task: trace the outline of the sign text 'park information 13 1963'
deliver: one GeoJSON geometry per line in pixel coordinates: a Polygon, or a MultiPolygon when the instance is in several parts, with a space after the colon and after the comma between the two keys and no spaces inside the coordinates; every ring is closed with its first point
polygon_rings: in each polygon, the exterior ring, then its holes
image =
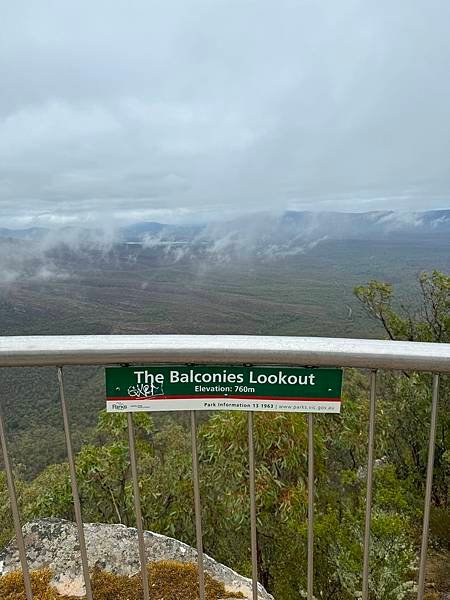
{"type": "Polygon", "coordinates": [[[171,411],[192,410],[230,410],[332,413],[339,413],[341,403],[342,369],[310,368],[231,366],[214,366],[210,365],[192,366],[175,365],[173,366],[152,366],[112,367],[106,368],[107,412],[171,411]]]}

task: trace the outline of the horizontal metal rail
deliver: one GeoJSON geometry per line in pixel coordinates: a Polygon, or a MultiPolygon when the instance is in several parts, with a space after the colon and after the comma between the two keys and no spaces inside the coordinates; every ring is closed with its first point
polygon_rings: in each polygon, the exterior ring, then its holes
{"type": "MultiPolygon", "coordinates": [[[[367,477],[366,514],[363,547],[362,599],[368,598],[370,590],[370,543],[375,429],[376,369],[425,371],[434,373],[431,419],[418,594],[418,600],[422,600],[425,586],[427,548],[434,462],[434,453],[439,387],[439,373],[450,373],[450,344],[423,343],[329,338],[243,336],[135,335],[95,336],[58,336],[0,337],[0,367],[57,366],[72,484],[72,490],[79,536],[87,598],[91,597],[88,560],[83,527],[62,377],[62,365],[97,365],[139,363],[143,364],[186,363],[209,364],[261,364],[367,368],[372,370],[371,381],[367,477]]],[[[308,416],[308,528],[307,551],[307,597],[312,600],[314,591],[314,453],[313,414],[308,416]]],[[[0,410],[0,438],[18,547],[24,575],[26,600],[33,600],[26,557],[26,546],[21,529],[12,466],[9,458],[5,430],[0,410]]],[[[258,597],[258,573],[257,518],[255,484],[255,454],[253,442],[253,415],[249,411],[248,420],[252,578],[252,596],[254,600],[258,597]]],[[[195,412],[191,412],[191,426],[196,533],[198,554],[200,599],[205,597],[200,486],[195,412]]],[[[129,443],[144,599],[149,597],[149,586],[146,565],[146,558],[132,417],[128,414],[129,443]]]]}
{"type": "Polygon", "coordinates": [[[450,344],[425,343],[381,340],[333,338],[263,336],[234,336],[222,335],[214,336],[192,335],[94,335],[90,336],[14,336],[0,337],[0,367],[67,365],[94,365],[143,362],[150,363],[240,363],[352,367],[397,370],[415,370],[445,373],[450,373],[450,344]]]}

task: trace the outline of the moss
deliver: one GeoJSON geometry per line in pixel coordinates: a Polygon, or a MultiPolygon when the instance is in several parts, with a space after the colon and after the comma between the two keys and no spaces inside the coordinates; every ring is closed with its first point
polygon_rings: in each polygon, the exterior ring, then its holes
{"type": "MultiPolygon", "coordinates": [[[[56,600],[61,598],[50,585],[52,573],[48,568],[31,572],[31,581],[34,600],[56,600]]],[[[0,596],[1,600],[26,600],[26,595],[24,589],[23,576],[21,572],[13,572],[0,578],[0,596]]]]}
{"type": "MultiPolygon", "coordinates": [[[[199,599],[198,586],[198,570],[196,565],[170,561],[162,561],[149,564],[148,569],[150,588],[150,599],[155,600],[195,600],[199,599]]],[[[92,575],[92,583],[94,600],[141,600],[143,596],[142,589],[142,582],[140,574],[132,577],[116,575],[96,569],[92,575]]],[[[49,569],[42,569],[31,573],[34,600],[76,600],[65,596],[60,596],[50,585],[52,574],[49,569]]],[[[23,584],[23,578],[21,572],[16,572],[0,577],[0,600],[26,600],[23,584]]],[[[206,600],[216,600],[224,598],[243,598],[243,595],[226,592],[222,583],[205,574],[205,580],[206,600]]]]}

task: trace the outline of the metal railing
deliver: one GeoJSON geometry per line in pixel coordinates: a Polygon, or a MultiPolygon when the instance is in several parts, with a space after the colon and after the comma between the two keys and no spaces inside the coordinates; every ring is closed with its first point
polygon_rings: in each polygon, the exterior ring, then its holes
{"type": "MultiPolygon", "coordinates": [[[[450,344],[300,337],[151,335],[119,336],[42,336],[0,337],[0,367],[56,366],[70,472],[75,515],[78,532],[87,600],[93,600],[88,561],[70,432],[69,420],[64,391],[63,369],[64,365],[106,365],[130,363],[151,364],[177,363],[202,364],[256,364],[260,365],[349,367],[370,368],[370,397],[366,504],[363,546],[362,585],[362,600],[368,600],[370,567],[369,563],[374,453],[377,369],[433,372],[432,403],[417,599],[423,600],[432,487],[440,373],[450,373],[450,344]]],[[[0,435],[9,496],[27,600],[33,599],[25,544],[22,532],[12,467],[8,452],[0,397],[0,435]]],[[[313,438],[314,416],[310,412],[308,421],[307,599],[313,600],[314,500],[314,449],[313,438]]],[[[129,449],[144,600],[149,600],[149,592],[143,524],[140,500],[132,413],[127,413],[129,449]]],[[[191,429],[194,497],[200,600],[205,599],[201,507],[197,437],[196,412],[191,410],[191,429]]],[[[255,460],[253,438],[253,414],[248,411],[248,435],[252,578],[252,600],[258,599],[256,496],[255,487],[255,460]]]]}

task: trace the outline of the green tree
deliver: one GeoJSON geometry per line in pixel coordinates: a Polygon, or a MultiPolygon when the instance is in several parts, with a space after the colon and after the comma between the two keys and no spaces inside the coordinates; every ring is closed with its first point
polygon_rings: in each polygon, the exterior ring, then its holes
{"type": "MultiPolygon", "coordinates": [[[[349,371],[344,395],[345,409],[342,415],[317,417],[315,429],[315,577],[317,598],[351,600],[361,588],[361,576],[366,454],[361,443],[367,429],[367,387],[358,371],[349,371]]],[[[255,416],[256,479],[258,518],[258,564],[261,581],[281,600],[302,597],[306,586],[307,490],[307,428],[305,415],[261,413],[255,416]]],[[[199,434],[205,549],[216,558],[246,574],[250,575],[250,536],[248,483],[247,424],[245,413],[217,413],[201,426],[199,434]]],[[[191,544],[195,544],[192,489],[191,456],[188,431],[170,422],[156,432],[151,418],[144,414],[136,417],[136,442],[139,459],[141,501],[146,528],[179,538],[191,544]]],[[[133,496],[130,475],[125,416],[101,413],[97,429],[96,444],[85,445],[77,455],[77,475],[85,520],[134,524],[133,496]]],[[[374,506],[372,572],[371,588],[374,599],[400,600],[407,584],[413,556],[410,514],[401,481],[391,465],[376,470],[374,506]]],[[[63,464],[50,466],[31,483],[17,482],[23,518],[55,516],[73,519],[73,512],[68,467],[63,464]]],[[[0,484],[0,497],[6,501],[0,518],[9,528],[6,490],[0,484]]]]}
{"type": "MultiPolygon", "coordinates": [[[[416,544],[420,538],[426,470],[428,455],[428,443],[431,403],[431,375],[422,373],[385,373],[380,376],[380,390],[377,415],[378,445],[381,454],[395,469],[396,477],[402,481],[412,520],[416,528],[416,544]]],[[[423,342],[450,343],[450,277],[442,272],[420,273],[414,301],[406,305],[397,298],[392,287],[385,283],[373,281],[366,286],[356,287],[355,293],[371,316],[378,320],[384,327],[389,339],[423,342]]],[[[441,375],[438,420],[436,439],[430,529],[433,546],[448,549],[450,541],[449,483],[450,477],[449,427],[450,421],[450,377],[441,375]]]]}
{"type": "MultiPolygon", "coordinates": [[[[145,527],[193,543],[195,539],[192,518],[191,456],[187,433],[181,426],[170,423],[159,431],[155,431],[152,418],[144,413],[134,415],[136,451],[138,455],[139,481],[143,516],[145,527]]],[[[102,410],[96,430],[95,443],[84,445],[76,457],[77,482],[85,521],[121,523],[131,527],[135,524],[134,502],[129,455],[127,423],[126,415],[109,414],[102,410]]],[[[62,464],[49,466],[30,484],[26,486],[21,498],[24,512],[27,518],[50,516],[74,519],[68,465],[62,464]]]]}
{"type": "Polygon", "coordinates": [[[391,284],[372,280],[368,284],[355,287],[354,292],[356,296],[362,303],[370,316],[376,319],[381,323],[390,339],[399,340],[446,343],[450,342],[450,277],[438,271],[434,271],[430,274],[426,272],[421,273],[418,279],[418,299],[410,306],[398,302],[398,309],[394,303],[394,291],[391,284]]]}
{"type": "MultiPolygon", "coordinates": [[[[379,430],[379,440],[389,461],[396,465],[399,476],[410,481],[419,491],[423,492],[428,454],[428,443],[431,401],[431,375],[422,373],[400,373],[384,372],[380,378],[380,396],[378,416],[379,430]]],[[[420,342],[450,343],[450,277],[437,271],[421,273],[418,279],[417,297],[413,305],[407,306],[396,300],[392,285],[372,280],[368,285],[355,287],[355,294],[371,316],[381,322],[390,340],[404,340],[420,342]]],[[[448,377],[441,375],[441,386],[439,416],[436,440],[433,500],[435,505],[448,507],[450,465],[449,442],[450,386],[448,377]]]]}

